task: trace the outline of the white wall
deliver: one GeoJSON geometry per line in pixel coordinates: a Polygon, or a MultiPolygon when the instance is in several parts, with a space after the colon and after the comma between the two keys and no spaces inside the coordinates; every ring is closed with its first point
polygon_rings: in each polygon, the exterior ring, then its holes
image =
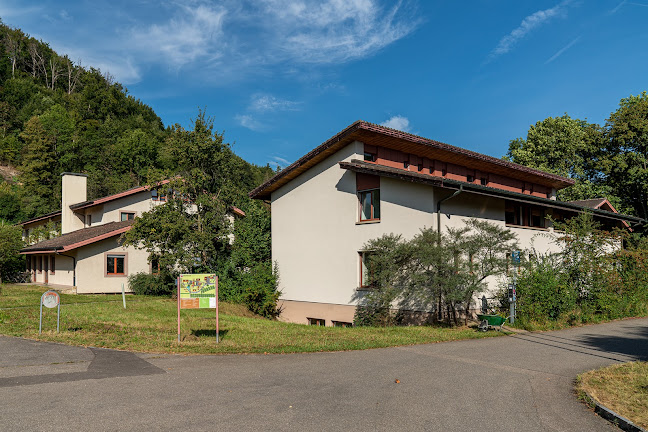
{"type": "Polygon", "coordinates": [[[132,247],[125,248],[119,245],[117,240],[119,236],[113,238],[100,241],[78,249],[77,254],[77,293],[117,293],[121,292],[121,284],[123,283],[126,291],[130,291],[128,284],[128,276],[137,273],[142,272],[149,273],[148,253],[142,250],[138,250],[132,247]],[[106,253],[111,252],[127,253],[126,266],[126,274],[122,276],[107,276],[105,269],[106,253]]]}
{"type": "MultiPolygon", "coordinates": [[[[389,233],[399,234],[408,239],[419,233],[422,228],[437,226],[436,202],[454,192],[429,186],[382,177],[380,186],[381,200],[381,220],[377,223],[358,223],[358,199],[356,193],[356,173],[339,168],[338,161],[362,158],[363,144],[354,142],[272,193],[272,254],[279,267],[281,298],[287,300],[345,305],[356,303],[355,297],[362,294],[357,291],[360,280],[360,269],[358,253],[366,242],[389,233]]],[[[467,218],[475,217],[505,226],[505,199],[487,197],[464,192],[442,204],[441,226],[444,232],[448,226],[460,227],[467,218]]],[[[518,237],[520,245],[524,250],[533,244],[540,250],[553,249],[551,229],[542,230],[521,228],[510,228],[518,237]]],[[[492,278],[489,288],[494,291],[499,283],[492,278]]]]}

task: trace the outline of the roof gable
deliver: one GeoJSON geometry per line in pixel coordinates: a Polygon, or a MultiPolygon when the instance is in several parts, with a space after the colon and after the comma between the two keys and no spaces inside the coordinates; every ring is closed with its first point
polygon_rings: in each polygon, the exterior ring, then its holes
{"type": "Polygon", "coordinates": [[[249,193],[252,198],[268,199],[271,193],[309,169],[327,157],[354,141],[359,141],[369,145],[380,146],[411,153],[421,156],[453,163],[470,168],[481,169],[501,175],[521,180],[540,184],[559,189],[572,185],[574,181],[570,179],[517,164],[440,142],[360,120],[354,123],[295,162],[249,193]]]}

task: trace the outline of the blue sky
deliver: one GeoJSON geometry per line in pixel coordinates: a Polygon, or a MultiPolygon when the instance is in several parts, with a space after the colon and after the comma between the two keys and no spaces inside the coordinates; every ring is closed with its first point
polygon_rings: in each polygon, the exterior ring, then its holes
{"type": "Polygon", "coordinates": [[[506,153],[510,139],[525,135],[530,125],[549,116],[569,115],[602,124],[622,98],[648,90],[648,0],[635,2],[616,0],[478,0],[470,1],[290,0],[155,1],[139,0],[83,1],[41,0],[28,1],[0,0],[0,15],[4,22],[48,43],[59,53],[112,74],[129,89],[130,94],[154,108],[166,125],[177,123],[187,126],[203,106],[238,154],[252,163],[286,166],[359,118],[498,157],[506,153]]]}

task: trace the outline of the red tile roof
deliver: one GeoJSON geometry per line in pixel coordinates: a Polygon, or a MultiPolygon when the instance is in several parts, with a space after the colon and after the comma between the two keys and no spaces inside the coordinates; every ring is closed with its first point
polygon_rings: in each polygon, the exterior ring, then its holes
{"type": "Polygon", "coordinates": [[[441,160],[450,160],[454,163],[487,171],[506,176],[549,186],[559,189],[575,184],[573,180],[560,176],[499,159],[472,151],[386,127],[366,122],[361,120],[354,123],[295,162],[249,193],[252,198],[266,199],[270,198],[271,193],[334,153],[354,141],[359,141],[366,144],[382,146],[398,149],[419,155],[432,152],[441,160]]]}
{"type": "Polygon", "coordinates": [[[129,230],[134,221],[134,219],[120,222],[112,222],[100,225],[90,227],[67,233],[53,239],[45,240],[22,249],[19,251],[23,254],[62,252],[71,250],[109,238],[119,235],[129,230]]]}

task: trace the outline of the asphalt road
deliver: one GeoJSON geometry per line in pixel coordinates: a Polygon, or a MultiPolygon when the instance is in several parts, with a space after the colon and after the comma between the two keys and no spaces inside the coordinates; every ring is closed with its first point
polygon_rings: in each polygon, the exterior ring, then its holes
{"type": "Polygon", "coordinates": [[[648,359],[648,319],[636,319],[555,332],[533,333],[498,338],[350,352],[280,355],[185,356],[138,354],[91,348],[80,348],[0,336],[0,431],[107,431],[146,430],[207,431],[304,431],[308,430],[443,431],[618,431],[579,402],[572,391],[575,376],[584,371],[618,362],[648,359]]]}

